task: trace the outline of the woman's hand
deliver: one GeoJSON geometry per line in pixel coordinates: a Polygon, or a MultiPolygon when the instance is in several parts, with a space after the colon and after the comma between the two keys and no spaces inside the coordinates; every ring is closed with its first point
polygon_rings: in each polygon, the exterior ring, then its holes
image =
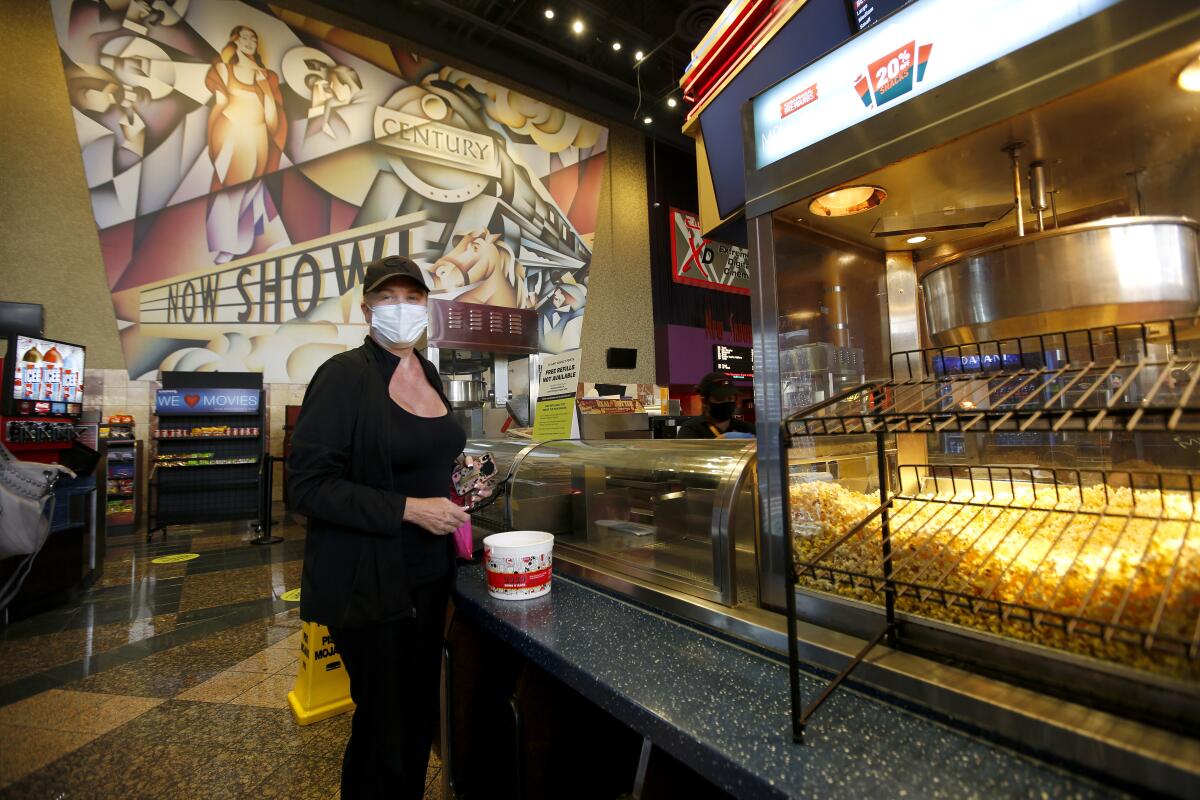
{"type": "Polygon", "coordinates": [[[446,498],[411,498],[407,499],[403,519],[408,522],[415,524],[436,535],[449,535],[470,520],[469,514],[446,498]]]}

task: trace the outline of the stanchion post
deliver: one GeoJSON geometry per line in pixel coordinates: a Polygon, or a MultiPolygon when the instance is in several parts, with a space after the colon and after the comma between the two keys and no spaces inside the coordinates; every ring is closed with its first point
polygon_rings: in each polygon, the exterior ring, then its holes
{"type": "Polygon", "coordinates": [[[273,468],[275,457],[266,452],[263,456],[263,469],[265,473],[261,482],[263,489],[260,499],[260,517],[258,527],[260,535],[249,542],[254,545],[270,545],[282,542],[284,538],[271,535],[272,526],[273,468]]]}

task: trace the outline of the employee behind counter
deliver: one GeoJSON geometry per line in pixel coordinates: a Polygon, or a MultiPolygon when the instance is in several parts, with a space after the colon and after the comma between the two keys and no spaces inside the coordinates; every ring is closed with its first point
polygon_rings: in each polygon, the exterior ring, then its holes
{"type": "Polygon", "coordinates": [[[737,392],[730,375],[722,372],[713,372],[705,375],[697,386],[697,393],[701,396],[703,416],[693,418],[679,427],[675,438],[682,439],[747,438],[754,438],[754,427],[741,420],[733,417],[736,401],[737,392]]]}

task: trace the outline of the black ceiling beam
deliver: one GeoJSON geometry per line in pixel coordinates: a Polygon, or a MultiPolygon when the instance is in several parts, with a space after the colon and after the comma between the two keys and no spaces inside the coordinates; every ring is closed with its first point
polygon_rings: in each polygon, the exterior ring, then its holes
{"type": "MultiPolygon", "coordinates": [[[[646,36],[647,32],[604,9],[586,0],[572,0],[572,2],[592,15],[603,17],[607,23],[612,25],[630,36],[646,36]]],[[[686,63],[690,60],[690,54],[686,54],[676,48],[670,41],[676,37],[673,29],[665,39],[645,43],[645,49],[656,48],[686,63]]]]}
{"type": "Polygon", "coordinates": [[[488,33],[505,39],[519,46],[526,48],[608,85],[635,98],[637,94],[636,88],[602,71],[581,62],[566,54],[553,49],[463,9],[445,0],[421,0],[425,4],[431,6],[448,15],[470,22],[488,33]]]}
{"type": "MultiPolygon", "coordinates": [[[[583,108],[599,116],[641,128],[646,135],[689,151],[693,149],[693,142],[676,127],[674,119],[643,127],[633,116],[636,104],[636,89],[613,77],[577,61],[566,55],[503,28],[495,30],[496,38],[503,40],[484,43],[472,40],[469,54],[455,53],[453,43],[447,41],[447,32],[424,15],[404,12],[395,4],[383,3],[378,0],[319,0],[319,4],[362,23],[441,52],[452,54],[466,65],[473,64],[499,75],[511,76],[515,81],[583,108]],[[535,53],[566,68],[561,70],[539,68],[520,56],[522,51],[535,53]],[[605,92],[586,81],[572,80],[572,72],[595,80],[611,91],[605,92]]],[[[468,24],[495,29],[495,25],[441,0],[424,0],[423,5],[468,24]]]]}

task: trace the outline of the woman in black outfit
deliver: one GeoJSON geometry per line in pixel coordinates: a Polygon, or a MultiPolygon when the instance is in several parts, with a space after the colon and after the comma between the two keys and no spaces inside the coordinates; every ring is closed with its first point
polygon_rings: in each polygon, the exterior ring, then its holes
{"type": "Polygon", "coordinates": [[[349,674],[356,709],[342,767],[341,798],[421,798],[438,707],[441,643],[453,564],[453,532],[469,519],[448,497],[453,466],[465,447],[465,434],[452,417],[435,368],[414,347],[425,331],[428,289],[419,268],[407,258],[389,257],[369,264],[364,280],[363,312],[372,330],[362,347],[332,357],[319,368],[309,385],[294,432],[288,467],[290,504],[308,518],[301,598],[301,619],[327,625],[349,674]]]}

